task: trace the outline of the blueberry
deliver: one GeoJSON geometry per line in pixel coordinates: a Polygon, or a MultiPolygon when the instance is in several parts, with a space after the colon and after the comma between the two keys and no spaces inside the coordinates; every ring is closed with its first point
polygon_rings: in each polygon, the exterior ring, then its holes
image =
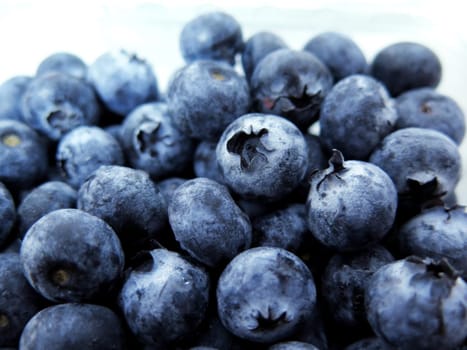
{"type": "Polygon", "coordinates": [[[363,75],[352,75],[338,82],[327,95],[322,105],[320,120],[320,134],[321,140],[328,150],[335,148],[340,150],[347,159],[366,160],[372,151],[381,141],[387,135],[393,131],[397,118],[397,113],[393,103],[383,85],[371,77],[363,75]]]}
{"type": "Polygon", "coordinates": [[[319,112],[322,101],[332,87],[333,81],[332,75],[324,64],[311,53],[284,48],[272,52],[258,63],[252,75],[250,84],[253,105],[256,111],[278,115],[285,117],[293,122],[302,129],[306,129],[319,118],[319,112]]]}
{"type": "Polygon", "coordinates": [[[94,87],[98,95],[106,107],[111,111],[121,116],[125,116],[132,110],[141,104],[157,100],[159,96],[158,86],[156,77],[150,64],[145,60],[139,57],[135,54],[124,50],[115,50],[106,52],[97,58],[88,68],[88,79],[94,87]]]}
{"type": "Polygon", "coordinates": [[[421,88],[408,91],[402,94],[395,100],[398,116],[396,127],[398,129],[410,127],[417,127],[433,129],[441,132],[447,135],[458,144],[460,144],[465,134],[465,122],[464,114],[460,107],[453,99],[438,92],[431,88],[421,88]]]}
{"type": "Polygon", "coordinates": [[[0,179],[8,188],[12,192],[16,192],[22,189],[30,188],[44,179],[47,171],[48,158],[47,149],[47,142],[31,128],[25,124],[21,122],[13,120],[0,120],[0,179]]]}
{"type": "Polygon", "coordinates": [[[419,128],[406,128],[395,131],[384,138],[380,145],[370,155],[369,161],[382,168],[391,178],[396,186],[400,201],[407,200],[411,206],[420,201],[441,196],[453,192],[461,174],[461,159],[457,145],[449,137],[435,130],[419,128]]]}
{"type": "Polygon", "coordinates": [[[13,228],[17,216],[15,203],[11,194],[4,184],[0,182],[0,223],[1,221],[0,230],[0,247],[3,247],[7,242],[9,238],[13,228]]]}
{"type": "Polygon", "coordinates": [[[59,140],[63,135],[77,126],[86,125],[93,125],[98,122],[100,114],[100,107],[96,96],[91,86],[84,81],[73,76],[62,73],[51,72],[34,78],[28,86],[23,96],[22,103],[22,109],[25,122],[33,128],[45,135],[52,140],[59,140]]]}
{"type": "Polygon", "coordinates": [[[19,233],[21,237],[24,237],[28,229],[39,219],[46,214],[55,210],[67,208],[76,208],[77,194],[76,190],[64,182],[58,181],[50,181],[41,184],[33,189],[23,198],[18,207],[17,214],[17,224],[19,233]]]}
{"type": "Polygon", "coordinates": [[[398,231],[397,236],[401,252],[406,255],[414,255],[439,259],[445,258],[467,279],[467,214],[464,207],[457,207],[447,208],[440,206],[436,206],[425,210],[405,223],[398,231]]]}
{"type": "Polygon", "coordinates": [[[334,255],[329,261],[322,277],[322,294],[327,306],[328,314],[340,325],[355,332],[360,331],[364,328],[369,328],[366,318],[366,313],[364,301],[365,290],[369,280],[375,271],[384,265],[394,261],[392,255],[383,246],[375,245],[367,249],[355,253],[339,254],[334,255]]]}
{"type": "Polygon", "coordinates": [[[272,343],[280,341],[293,334],[312,313],[316,303],[316,290],[312,274],[304,263],[296,255],[281,248],[267,247],[260,247],[247,250],[237,255],[227,266],[220,276],[217,287],[217,300],[219,317],[226,328],[234,334],[245,339],[261,343],[272,343]]]}
{"type": "Polygon", "coordinates": [[[59,209],[45,215],[33,224],[26,234],[21,245],[20,256],[25,275],[31,285],[44,297],[54,302],[79,302],[97,299],[109,293],[120,277],[124,267],[124,257],[120,242],[117,236],[110,226],[99,218],[77,209],[59,209]]]}
{"type": "Polygon", "coordinates": [[[101,128],[94,126],[82,126],[74,129],[65,135],[60,141],[57,147],[56,156],[57,164],[66,182],[75,188],[79,188],[91,174],[102,165],[123,165],[124,161],[124,155],[119,143],[115,138],[101,128]]]}
{"type": "Polygon", "coordinates": [[[439,83],[441,79],[442,69],[441,63],[437,55],[428,47],[419,43],[411,42],[399,42],[387,46],[377,53],[372,62],[370,67],[371,75],[385,84],[392,96],[396,96],[408,90],[423,87],[436,87],[439,83]]]}
{"type": "Polygon", "coordinates": [[[21,349],[32,349],[37,350],[41,349],[56,350],[66,349],[71,350],[79,350],[83,349],[96,350],[122,350],[126,348],[125,341],[125,332],[122,323],[116,314],[108,308],[100,305],[71,303],[57,305],[51,306],[37,313],[27,324],[21,336],[19,347],[21,349]]]}
{"type": "Polygon", "coordinates": [[[303,135],[295,125],[286,119],[278,116],[258,113],[251,113],[237,119],[226,128],[218,142],[216,153],[218,163],[225,182],[240,196],[247,199],[277,200],[290,193],[302,180],[308,167],[308,152],[306,143],[303,135]]]}
{"type": "Polygon", "coordinates": [[[31,77],[27,76],[15,76],[3,82],[0,86],[0,120],[5,119],[11,119],[19,121],[23,121],[23,114],[20,102],[24,93],[32,79],[31,77]]]}
{"type": "Polygon", "coordinates": [[[164,249],[151,250],[147,255],[147,260],[130,272],[121,290],[119,297],[119,303],[127,323],[132,331],[142,343],[150,345],[157,345],[163,349],[168,349],[170,344],[180,340],[194,332],[205,316],[209,297],[209,276],[203,269],[193,264],[178,254],[164,249]]]}
{"type": "Polygon", "coordinates": [[[202,59],[209,59],[223,61],[234,66],[236,55],[243,49],[243,39],[241,27],[237,20],[227,13],[217,11],[202,14],[194,18],[185,24],[180,35],[180,47],[183,58],[188,63],[202,59]]]}
{"type": "Polygon", "coordinates": [[[217,142],[205,141],[201,141],[196,148],[193,161],[193,166],[196,177],[205,177],[216,181],[219,183],[224,184],[223,176],[218,166],[217,160],[216,153],[217,142]]]}
{"type": "Polygon", "coordinates": [[[77,207],[106,221],[117,233],[128,256],[138,251],[141,244],[150,239],[158,238],[167,223],[167,205],[158,187],[150,178],[146,172],[122,166],[109,165],[98,168],[83,184],[78,191],[77,207]]]}
{"type": "Polygon", "coordinates": [[[319,349],[312,344],[296,341],[287,341],[285,342],[277,343],[269,347],[268,346],[268,350],[317,350],[319,349]]]}
{"type": "Polygon", "coordinates": [[[270,53],[279,49],[287,48],[287,44],[276,34],[268,31],[262,31],[254,34],[246,41],[242,52],[241,59],[243,70],[248,81],[250,81],[252,75],[255,68],[261,59],[262,59],[270,53]]]}
{"type": "Polygon", "coordinates": [[[365,74],[369,68],[364,54],[355,42],[348,36],[342,33],[336,32],[324,32],[315,36],[306,43],[304,47],[304,50],[312,53],[328,67],[336,82],[350,75],[357,74],[365,74]]]}
{"type": "Polygon", "coordinates": [[[254,246],[267,246],[283,248],[295,253],[297,253],[310,233],[307,226],[305,205],[301,204],[291,204],[282,209],[276,210],[264,215],[256,217],[252,222],[254,241],[254,246]]]}
{"type": "Polygon", "coordinates": [[[346,347],[344,350],[394,350],[394,348],[388,345],[381,339],[377,337],[368,337],[355,342],[354,342],[346,347]]]}
{"type": "Polygon", "coordinates": [[[365,301],[368,320],[376,335],[392,346],[402,349],[452,349],[461,344],[467,336],[466,312],[467,308],[467,284],[462,278],[458,277],[447,264],[429,259],[422,259],[415,257],[411,257],[388,264],[377,270],[371,278],[366,290],[365,301]]]}
{"type": "Polygon", "coordinates": [[[244,77],[240,75],[230,66],[222,62],[207,60],[198,60],[184,67],[176,72],[168,85],[167,100],[169,111],[177,128],[189,136],[197,139],[214,141],[219,137],[227,125],[240,116],[248,112],[250,105],[250,98],[248,85],[244,77]]]}
{"type": "Polygon", "coordinates": [[[197,260],[211,267],[217,267],[225,264],[242,251],[250,247],[251,241],[251,225],[248,218],[235,203],[226,187],[212,180],[205,178],[196,178],[186,182],[176,189],[169,204],[168,213],[170,224],[176,239],[184,250],[197,260]]]}
{"type": "Polygon", "coordinates": [[[87,72],[87,66],[85,62],[78,56],[74,54],[67,52],[57,52],[48,56],[41,61],[36,71],[36,76],[40,76],[46,74],[50,72],[58,72],[68,74],[81,79],[85,79],[87,72]]]}
{"type": "Polygon", "coordinates": [[[29,284],[25,278],[22,270],[19,255],[16,253],[0,253],[0,260],[0,347],[17,346],[22,330],[31,317],[47,305],[45,301],[29,284]]]}
{"type": "Polygon", "coordinates": [[[316,239],[326,246],[339,251],[349,251],[361,249],[381,240],[388,232],[394,223],[397,205],[397,191],[390,177],[380,168],[370,163],[356,160],[344,161],[342,154],[335,150],[329,162],[329,168],[316,172],[312,175],[310,189],[307,202],[307,217],[308,227],[316,239]]]}
{"type": "Polygon", "coordinates": [[[174,125],[171,117],[168,112],[167,105],[162,102],[154,102],[141,105],[134,109],[124,120],[121,127],[121,141],[129,163],[133,168],[140,169],[147,171],[153,179],[158,179],[181,174],[186,168],[190,166],[193,156],[194,148],[194,142],[186,135],[180,132],[174,125]]]}

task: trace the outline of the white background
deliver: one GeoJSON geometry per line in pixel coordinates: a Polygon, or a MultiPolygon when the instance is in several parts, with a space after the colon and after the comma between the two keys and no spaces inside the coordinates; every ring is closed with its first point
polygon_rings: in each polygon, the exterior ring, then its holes
{"type": "MultiPolygon", "coordinates": [[[[292,48],[301,49],[307,41],[317,33],[328,30],[341,31],[352,37],[361,47],[370,61],[382,47],[398,41],[416,41],[431,47],[439,56],[443,65],[443,77],[439,91],[453,97],[467,114],[467,27],[463,2],[454,0],[436,1],[412,0],[373,1],[369,0],[350,1],[338,0],[318,1],[274,0],[248,1],[243,0],[231,1],[76,1],[20,1],[0,0],[0,82],[16,75],[33,75],[41,60],[54,52],[65,51],[77,54],[89,64],[105,51],[115,48],[123,48],[133,51],[151,63],[158,78],[160,89],[164,91],[172,72],[183,64],[178,45],[178,38],[183,24],[200,13],[212,10],[223,10],[233,15],[241,23],[245,39],[259,30],[270,30],[280,35],[292,48]]],[[[460,203],[467,204],[467,174],[461,181],[457,193],[460,203]]],[[[467,140],[461,147],[464,166],[467,170],[467,140]]]]}

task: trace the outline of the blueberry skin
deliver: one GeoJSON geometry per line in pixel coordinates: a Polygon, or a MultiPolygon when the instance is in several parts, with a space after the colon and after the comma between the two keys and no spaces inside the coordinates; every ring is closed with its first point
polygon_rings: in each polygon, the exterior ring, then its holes
{"type": "Polygon", "coordinates": [[[227,125],[240,116],[248,112],[250,105],[250,94],[248,85],[245,78],[238,73],[230,66],[222,62],[207,60],[198,60],[175,72],[168,86],[167,97],[167,104],[174,123],[182,132],[193,138],[203,140],[216,141],[227,125]]]}
{"type": "Polygon", "coordinates": [[[19,349],[26,350],[33,349],[37,350],[41,349],[58,350],[64,349],[75,350],[87,349],[104,350],[117,350],[126,348],[125,341],[125,333],[122,322],[114,312],[106,307],[100,305],[71,303],[57,305],[51,306],[37,313],[27,324],[21,336],[19,345],[19,349]]]}
{"type": "Polygon", "coordinates": [[[305,204],[290,204],[282,209],[276,210],[264,215],[256,217],[252,221],[254,244],[256,246],[266,246],[283,248],[295,253],[301,248],[306,238],[310,233],[307,226],[305,204]]]}
{"type": "Polygon", "coordinates": [[[96,125],[100,116],[100,107],[95,93],[90,84],[80,79],[64,73],[51,72],[37,77],[33,79],[24,93],[22,101],[22,109],[25,122],[33,128],[46,136],[50,139],[56,141],[60,139],[65,133],[81,125],[96,125]]]}
{"type": "Polygon", "coordinates": [[[216,154],[217,142],[205,141],[201,141],[196,148],[193,161],[193,167],[196,177],[203,177],[211,179],[219,183],[224,184],[223,176],[218,166],[216,154]]]}
{"type": "Polygon", "coordinates": [[[152,344],[167,349],[170,344],[180,340],[192,333],[204,318],[208,304],[210,281],[209,277],[205,270],[191,263],[177,253],[162,249],[156,249],[148,252],[148,260],[138,267],[130,272],[121,290],[119,297],[119,303],[127,323],[132,331],[142,343],[150,345],[152,344]]]}
{"type": "Polygon", "coordinates": [[[23,199],[18,206],[17,215],[17,223],[19,235],[23,238],[29,228],[39,219],[46,214],[55,210],[67,208],[75,208],[77,199],[77,191],[67,184],[60,181],[48,181],[32,189],[23,199]]]}
{"type": "Polygon", "coordinates": [[[259,62],[255,68],[250,82],[252,101],[254,107],[257,112],[274,114],[286,117],[302,129],[306,129],[319,118],[319,112],[321,104],[324,98],[331,89],[333,82],[333,78],[327,67],[315,56],[309,52],[292,50],[285,48],[271,52],[259,62]]]}
{"type": "Polygon", "coordinates": [[[243,37],[241,27],[235,18],[228,14],[223,12],[216,11],[202,14],[194,18],[185,24],[181,32],[179,42],[181,53],[186,63],[190,63],[197,60],[208,59],[219,61],[223,61],[231,65],[235,64],[235,57],[243,48],[243,37]]]}
{"type": "Polygon", "coordinates": [[[352,39],[343,33],[335,32],[324,32],[315,36],[306,43],[303,49],[313,54],[325,64],[332,74],[336,82],[350,75],[357,74],[365,74],[368,70],[368,65],[364,53],[352,39]]]}
{"type": "Polygon", "coordinates": [[[56,154],[56,162],[66,182],[75,188],[79,188],[86,180],[90,175],[102,165],[124,165],[124,155],[120,145],[114,137],[99,127],[93,126],[82,126],[74,129],[65,135],[58,143],[56,154]]]}
{"type": "Polygon", "coordinates": [[[21,122],[13,120],[0,120],[0,181],[4,183],[12,193],[20,190],[29,188],[40,181],[45,177],[48,167],[47,143],[39,134],[27,125],[21,122]]]}
{"type": "Polygon", "coordinates": [[[371,77],[363,75],[352,75],[338,82],[327,95],[322,105],[320,120],[320,136],[321,140],[328,150],[335,148],[340,150],[347,159],[367,160],[373,149],[381,142],[384,137],[393,131],[397,120],[397,113],[393,103],[383,85],[371,77]]]}
{"type": "Polygon", "coordinates": [[[9,238],[13,228],[17,216],[15,203],[11,194],[4,184],[0,182],[0,223],[1,221],[0,230],[0,247],[3,247],[7,242],[9,238]]]}
{"type": "Polygon", "coordinates": [[[380,145],[370,155],[369,161],[383,169],[391,178],[396,186],[399,196],[416,196],[419,190],[429,191],[432,196],[436,197],[453,191],[460,178],[461,172],[461,158],[456,144],[448,136],[434,130],[419,128],[406,128],[395,131],[384,138],[380,145]]]}
{"type": "Polygon", "coordinates": [[[47,214],[33,224],[24,237],[20,251],[21,262],[23,267],[25,276],[34,289],[47,299],[56,302],[79,302],[93,300],[108,293],[121,276],[124,264],[124,254],[118,237],[109,225],[99,218],[77,209],[59,209],[47,214]]]}
{"type": "Polygon", "coordinates": [[[178,242],[192,257],[210,267],[223,266],[240,252],[250,247],[252,238],[251,225],[247,215],[243,213],[232,198],[227,187],[207,178],[195,178],[184,183],[176,189],[169,204],[168,213],[170,225],[178,242]]]}
{"type": "Polygon", "coordinates": [[[394,348],[386,344],[385,344],[383,340],[377,337],[371,337],[369,338],[365,338],[355,342],[347,346],[344,350],[394,350],[394,348]]]}
{"type": "Polygon", "coordinates": [[[168,209],[168,204],[171,201],[173,194],[178,187],[187,181],[187,179],[175,177],[172,177],[165,179],[158,182],[158,186],[160,191],[164,198],[168,209]]]}
{"type": "Polygon", "coordinates": [[[254,70],[258,63],[266,56],[270,53],[279,49],[286,48],[288,47],[284,40],[274,33],[267,31],[262,31],[254,34],[246,41],[241,55],[241,59],[243,70],[248,81],[250,81],[254,70]]]}
{"type": "Polygon", "coordinates": [[[245,199],[264,200],[269,201],[278,200],[296,188],[303,178],[308,167],[308,150],[303,134],[295,125],[286,119],[279,116],[257,113],[251,113],[238,118],[226,128],[218,142],[216,150],[217,161],[224,179],[231,189],[245,199]]]}
{"type": "Polygon", "coordinates": [[[316,302],[316,290],[312,274],[305,264],[294,254],[281,248],[269,247],[257,247],[245,251],[236,256],[226,267],[219,279],[216,293],[219,317],[226,328],[239,337],[260,343],[273,343],[283,340],[295,332],[313,312],[316,302]]]}
{"type": "Polygon", "coordinates": [[[437,206],[425,210],[405,223],[398,231],[397,236],[401,252],[406,255],[416,255],[422,257],[429,257],[435,259],[446,258],[457,271],[465,278],[467,278],[467,214],[464,207],[460,207],[446,208],[441,206],[437,206]]]}
{"type": "Polygon", "coordinates": [[[139,250],[138,246],[142,241],[152,238],[157,238],[167,223],[167,204],[157,185],[151,179],[146,172],[122,166],[109,165],[102,166],[94,172],[80,188],[78,192],[77,207],[106,221],[117,233],[127,254],[131,254],[135,250],[139,250]]]}
{"type": "Polygon", "coordinates": [[[106,52],[97,58],[88,68],[88,73],[87,78],[94,87],[99,97],[107,108],[118,115],[125,116],[135,108],[141,104],[157,100],[159,95],[157,79],[150,64],[146,61],[135,54],[122,49],[106,52]]]}
{"type": "Polygon", "coordinates": [[[465,119],[464,114],[460,107],[453,99],[438,92],[431,88],[421,88],[408,91],[402,94],[395,100],[398,116],[396,127],[398,129],[410,127],[417,127],[433,129],[441,132],[447,135],[458,144],[462,142],[465,132],[465,119]]]}
{"type": "Polygon", "coordinates": [[[85,79],[87,74],[87,66],[85,62],[78,56],[74,54],[67,52],[57,52],[48,56],[41,61],[36,71],[36,76],[40,76],[46,74],[50,72],[57,72],[71,75],[77,78],[85,79]]]}
{"type": "Polygon", "coordinates": [[[417,88],[424,87],[436,87],[439,83],[441,79],[442,71],[441,63],[437,55],[429,48],[419,43],[409,42],[399,42],[388,46],[379,51],[372,61],[370,68],[371,75],[385,84],[392,96],[397,96],[406,91],[417,88]]]}
{"type": "Polygon", "coordinates": [[[121,139],[124,151],[130,165],[134,168],[144,170],[149,173],[152,178],[157,179],[181,174],[185,169],[191,165],[194,149],[194,141],[186,135],[180,132],[174,125],[166,104],[162,102],[154,102],[141,105],[134,109],[124,120],[121,127],[121,139]]]}
{"type": "Polygon", "coordinates": [[[397,191],[390,177],[380,168],[370,163],[354,160],[344,162],[341,152],[335,151],[329,162],[330,166],[324,170],[315,172],[312,176],[309,195],[306,203],[308,228],[316,239],[326,246],[338,251],[355,251],[366,247],[381,240],[389,231],[395,220],[397,205],[397,191]]]}
{"type": "Polygon", "coordinates": [[[377,270],[371,278],[366,290],[365,301],[368,320],[376,335],[392,346],[402,349],[452,349],[461,344],[467,336],[467,284],[462,278],[457,276],[448,265],[431,260],[411,257],[388,264],[377,270]]]}
{"type": "Polygon", "coordinates": [[[329,261],[324,272],[322,279],[322,295],[326,303],[328,312],[336,322],[343,326],[355,330],[360,330],[364,328],[369,328],[366,318],[366,313],[364,301],[365,290],[369,280],[375,271],[384,265],[394,261],[394,259],[387,249],[379,245],[375,245],[367,249],[355,253],[339,254],[335,254],[329,261]]]}
{"type": "Polygon", "coordinates": [[[45,300],[32,288],[24,277],[18,253],[0,253],[0,259],[0,347],[5,347],[9,346],[13,347],[17,346],[22,331],[29,319],[46,306],[45,300]]]}
{"type": "Polygon", "coordinates": [[[269,347],[268,346],[268,350],[320,350],[312,344],[296,341],[286,341],[288,342],[283,342],[275,344],[269,347]]]}
{"type": "Polygon", "coordinates": [[[26,76],[15,76],[3,82],[0,86],[0,120],[5,119],[11,119],[19,121],[23,121],[23,115],[20,102],[24,93],[32,79],[32,77],[26,76]]]}

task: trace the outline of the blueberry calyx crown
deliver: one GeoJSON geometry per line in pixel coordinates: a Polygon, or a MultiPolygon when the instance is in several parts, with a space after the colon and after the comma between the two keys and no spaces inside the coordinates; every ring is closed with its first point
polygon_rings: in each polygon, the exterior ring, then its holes
{"type": "Polygon", "coordinates": [[[285,311],[276,316],[274,316],[270,307],[268,307],[267,314],[265,315],[258,310],[256,317],[257,325],[251,331],[258,332],[263,332],[268,330],[272,330],[281,325],[288,322],[287,312],[285,311]]]}
{"type": "Polygon", "coordinates": [[[333,148],[332,153],[332,154],[328,162],[329,166],[333,168],[333,172],[331,173],[335,173],[340,171],[344,169],[344,159],[343,154],[338,150],[333,148]]]}
{"type": "Polygon", "coordinates": [[[163,140],[164,136],[159,135],[160,122],[145,122],[141,124],[136,133],[136,139],[137,147],[141,153],[148,153],[151,157],[155,157],[158,155],[158,151],[155,149],[154,145],[156,145],[159,140],[163,140]]]}
{"type": "Polygon", "coordinates": [[[267,148],[261,141],[261,137],[269,132],[266,128],[262,128],[257,134],[252,129],[249,134],[243,131],[236,133],[227,143],[227,148],[228,152],[236,154],[240,156],[240,165],[242,170],[250,170],[252,166],[253,162],[263,165],[269,162],[266,153],[273,151],[267,148]]]}
{"type": "Polygon", "coordinates": [[[8,133],[6,134],[1,136],[1,142],[5,145],[9,147],[14,147],[18,146],[21,142],[21,139],[17,134],[13,133],[8,133]]]}
{"type": "Polygon", "coordinates": [[[449,262],[445,257],[439,260],[435,260],[430,258],[422,258],[418,256],[409,256],[405,260],[412,263],[425,265],[427,272],[438,278],[448,277],[448,279],[453,280],[457,279],[461,275],[449,262]]]}

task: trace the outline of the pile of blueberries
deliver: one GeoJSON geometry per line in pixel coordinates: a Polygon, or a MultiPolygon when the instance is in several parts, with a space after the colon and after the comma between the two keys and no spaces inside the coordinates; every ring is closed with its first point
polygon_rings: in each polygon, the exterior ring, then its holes
{"type": "Polygon", "coordinates": [[[0,85],[0,347],[16,349],[205,349],[268,349],[272,350],[331,349],[466,349],[467,333],[467,214],[456,199],[455,189],[461,175],[459,147],[465,132],[464,114],[453,99],[435,91],[441,77],[441,61],[429,47],[413,42],[399,42],[384,48],[369,63],[353,39],[336,32],[318,33],[300,50],[292,49],[273,32],[259,32],[244,41],[240,24],[229,13],[209,12],[192,19],[181,30],[180,46],[186,65],[174,73],[163,95],[149,62],[126,50],[108,51],[88,65],[73,53],[54,53],[41,62],[34,77],[16,76],[0,85]]]}

